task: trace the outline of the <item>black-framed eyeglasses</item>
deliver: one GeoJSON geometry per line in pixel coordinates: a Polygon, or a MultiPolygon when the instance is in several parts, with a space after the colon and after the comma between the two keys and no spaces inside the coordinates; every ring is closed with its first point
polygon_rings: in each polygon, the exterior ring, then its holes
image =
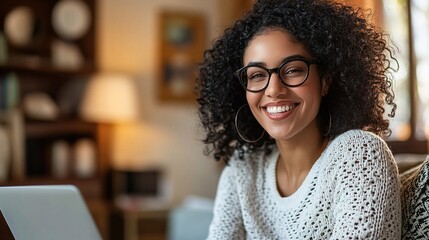
{"type": "Polygon", "coordinates": [[[257,92],[265,90],[268,86],[272,73],[277,73],[281,81],[285,86],[292,87],[297,87],[303,84],[307,80],[309,75],[310,65],[317,63],[313,60],[308,60],[305,58],[300,56],[296,56],[288,59],[280,64],[280,66],[276,68],[269,69],[257,63],[248,65],[241,68],[234,73],[239,80],[241,85],[248,91],[253,92],[257,92]]]}

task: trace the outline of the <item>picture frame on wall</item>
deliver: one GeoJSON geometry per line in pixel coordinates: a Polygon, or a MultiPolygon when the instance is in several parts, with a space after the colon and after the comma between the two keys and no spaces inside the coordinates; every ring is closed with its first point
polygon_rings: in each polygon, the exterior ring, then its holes
{"type": "Polygon", "coordinates": [[[159,51],[160,61],[159,66],[158,97],[161,102],[191,102],[195,101],[196,97],[194,89],[197,72],[198,63],[202,60],[203,53],[206,47],[205,17],[201,14],[192,12],[162,11],[160,14],[160,47],[159,51]]]}

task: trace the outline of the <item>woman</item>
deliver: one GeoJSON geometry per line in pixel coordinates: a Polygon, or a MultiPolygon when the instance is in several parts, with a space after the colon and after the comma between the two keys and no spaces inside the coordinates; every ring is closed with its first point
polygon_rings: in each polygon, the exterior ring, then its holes
{"type": "Polygon", "coordinates": [[[205,54],[198,80],[200,117],[207,134],[205,140],[207,153],[212,152],[217,160],[224,160],[228,162],[221,176],[215,203],[214,218],[210,227],[208,239],[399,239],[401,226],[399,187],[397,168],[391,153],[381,136],[389,134],[388,121],[385,117],[385,107],[390,109],[389,116],[393,116],[396,108],[392,98],[390,66],[396,62],[380,31],[366,21],[361,11],[336,3],[320,0],[261,0],[256,2],[252,10],[223,34],[205,54]]]}

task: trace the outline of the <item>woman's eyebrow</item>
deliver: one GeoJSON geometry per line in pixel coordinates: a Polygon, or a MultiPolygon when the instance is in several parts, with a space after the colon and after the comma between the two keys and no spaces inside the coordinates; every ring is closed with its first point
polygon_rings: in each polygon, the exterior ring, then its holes
{"type": "Polygon", "coordinates": [[[262,66],[266,67],[267,66],[266,63],[257,61],[253,61],[249,62],[246,66],[262,66]]]}
{"type": "MultiPolygon", "coordinates": [[[[298,54],[293,54],[295,55],[291,55],[284,58],[280,61],[280,64],[291,60],[298,59],[308,59],[302,55],[298,54]]],[[[265,62],[257,61],[251,61],[245,66],[262,66],[266,67],[267,66],[265,62]]]]}
{"type": "Polygon", "coordinates": [[[295,54],[284,58],[281,62],[282,63],[293,60],[299,59],[303,60],[307,60],[307,58],[302,55],[298,54],[295,54]]]}

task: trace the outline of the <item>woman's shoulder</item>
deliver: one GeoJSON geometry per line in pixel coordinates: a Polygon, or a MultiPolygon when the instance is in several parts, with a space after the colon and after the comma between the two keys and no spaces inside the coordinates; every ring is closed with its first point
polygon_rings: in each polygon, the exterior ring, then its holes
{"type": "Polygon", "coordinates": [[[336,137],[331,143],[327,151],[331,159],[331,164],[341,168],[352,168],[355,170],[358,168],[367,169],[368,166],[372,165],[374,170],[379,166],[385,168],[388,164],[393,172],[397,168],[392,154],[388,146],[384,140],[376,134],[362,130],[350,130],[336,137]],[[342,162],[337,160],[342,159],[342,162]]]}
{"type": "Polygon", "coordinates": [[[330,145],[338,147],[339,146],[345,146],[349,147],[355,145],[360,146],[364,146],[367,148],[378,147],[387,148],[387,146],[384,140],[379,136],[371,132],[363,130],[355,129],[351,130],[349,130],[335,137],[332,141],[330,145]]]}

